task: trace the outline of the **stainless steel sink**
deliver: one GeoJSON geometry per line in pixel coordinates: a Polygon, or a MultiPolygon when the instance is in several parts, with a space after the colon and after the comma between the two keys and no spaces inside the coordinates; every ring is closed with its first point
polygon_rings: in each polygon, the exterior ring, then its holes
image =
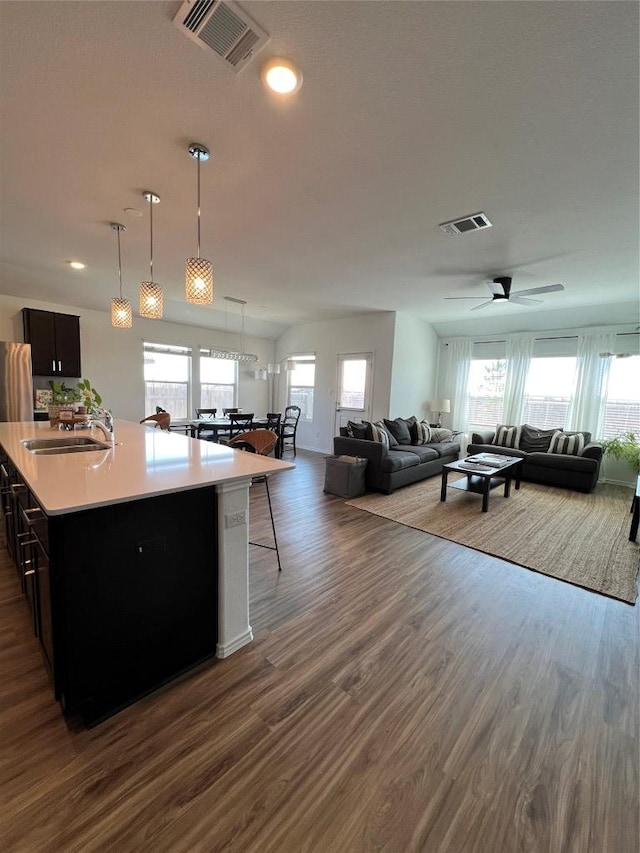
{"type": "Polygon", "coordinates": [[[70,436],[66,437],[59,437],[47,439],[37,439],[25,440],[22,442],[26,449],[35,454],[40,455],[47,455],[106,450],[111,448],[107,445],[87,436],[70,436]]]}

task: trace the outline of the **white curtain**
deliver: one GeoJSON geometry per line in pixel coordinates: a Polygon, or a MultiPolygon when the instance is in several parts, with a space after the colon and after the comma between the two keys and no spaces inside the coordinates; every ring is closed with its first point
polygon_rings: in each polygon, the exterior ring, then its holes
{"type": "Polygon", "coordinates": [[[568,420],[568,429],[590,431],[594,440],[602,436],[607,395],[608,378],[616,343],[615,334],[578,335],[578,348],[575,390],[569,409],[568,420]]]}
{"type": "Polygon", "coordinates": [[[450,341],[447,346],[447,358],[446,383],[445,388],[439,391],[440,397],[446,397],[451,393],[451,421],[453,429],[464,433],[464,442],[461,442],[463,452],[466,445],[467,439],[469,404],[469,374],[474,344],[472,340],[463,340],[459,341],[450,341]]]}
{"type": "Polygon", "coordinates": [[[503,420],[505,424],[518,425],[523,422],[524,403],[525,389],[529,367],[533,352],[534,337],[508,336],[506,342],[506,359],[507,363],[503,413],[503,420]]]}

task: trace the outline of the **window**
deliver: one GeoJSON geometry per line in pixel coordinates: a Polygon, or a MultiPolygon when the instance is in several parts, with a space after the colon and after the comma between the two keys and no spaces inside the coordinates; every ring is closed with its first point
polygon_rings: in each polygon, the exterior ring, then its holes
{"type": "Polygon", "coordinates": [[[158,406],[169,412],[173,419],[185,418],[189,416],[190,406],[191,348],[158,344],[144,343],[145,412],[152,415],[158,406]]]}
{"type": "Polygon", "coordinates": [[[223,408],[229,408],[236,405],[238,368],[238,362],[231,360],[211,357],[210,350],[200,349],[200,408],[217,408],[221,416],[223,408]]]}
{"type": "Polygon", "coordinates": [[[575,384],[577,363],[576,357],[543,357],[531,359],[525,387],[524,410],[523,421],[542,429],[563,428],[567,426],[569,408],[575,384]]]}
{"type": "Polygon", "coordinates": [[[313,420],[313,410],[315,375],[315,355],[295,356],[288,360],[294,364],[293,369],[287,371],[288,377],[288,405],[298,405],[301,411],[300,420],[309,421],[313,420]]]}
{"type": "Polygon", "coordinates": [[[469,423],[478,426],[495,426],[502,421],[506,373],[506,359],[472,359],[469,374],[469,423]]]}
{"type": "Polygon", "coordinates": [[[607,397],[604,418],[603,438],[611,438],[627,432],[633,432],[636,436],[640,436],[640,388],[637,380],[640,375],[640,355],[613,358],[609,370],[607,397]]]}

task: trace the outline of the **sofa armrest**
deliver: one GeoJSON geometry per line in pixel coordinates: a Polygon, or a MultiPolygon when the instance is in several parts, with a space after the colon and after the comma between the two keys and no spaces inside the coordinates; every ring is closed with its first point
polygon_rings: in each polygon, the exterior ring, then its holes
{"type": "Polygon", "coordinates": [[[346,455],[362,457],[368,459],[372,465],[379,466],[382,458],[387,452],[386,447],[381,443],[368,440],[351,438],[352,437],[335,436],[333,441],[334,445],[334,454],[339,455],[346,455]]]}
{"type": "Polygon", "coordinates": [[[471,444],[491,444],[495,435],[495,430],[481,430],[476,432],[472,432],[471,444]]]}
{"type": "Polygon", "coordinates": [[[580,454],[580,456],[593,459],[600,461],[602,457],[603,453],[603,448],[601,443],[597,442],[590,442],[585,446],[580,454]]]}

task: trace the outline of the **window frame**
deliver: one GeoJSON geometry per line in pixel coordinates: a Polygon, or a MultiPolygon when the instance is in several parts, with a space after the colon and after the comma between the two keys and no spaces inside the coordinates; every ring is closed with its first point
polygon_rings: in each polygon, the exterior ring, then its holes
{"type": "Polygon", "coordinates": [[[173,420],[180,420],[188,417],[192,407],[193,347],[188,346],[158,343],[143,341],[143,378],[145,390],[145,416],[155,413],[155,408],[159,406],[169,412],[173,420]],[[146,373],[147,361],[147,354],[154,354],[165,355],[187,358],[187,381],[167,381],[147,379],[146,373]],[[186,392],[185,403],[186,411],[185,415],[180,414],[180,410],[171,405],[171,400],[161,396],[148,394],[148,385],[154,382],[158,384],[186,386],[186,392]]]}
{"type": "Polygon", "coordinates": [[[220,412],[224,408],[236,407],[239,395],[239,363],[231,359],[218,359],[211,355],[213,349],[199,346],[199,408],[217,408],[220,412]],[[234,367],[234,378],[233,383],[211,383],[203,381],[202,359],[209,358],[215,361],[226,364],[232,364],[234,367]],[[233,388],[231,403],[206,400],[203,391],[205,386],[213,386],[224,386],[233,388]]]}
{"type": "Polygon", "coordinates": [[[296,405],[300,407],[300,422],[312,423],[314,415],[316,377],[315,373],[316,363],[316,357],[315,353],[308,353],[288,357],[287,360],[289,362],[313,365],[313,385],[295,385],[291,382],[296,371],[290,369],[286,371],[287,376],[286,406],[296,405]],[[301,389],[310,389],[310,403],[300,400],[300,397],[292,400],[292,390],[297,388],[301,389]]]}

